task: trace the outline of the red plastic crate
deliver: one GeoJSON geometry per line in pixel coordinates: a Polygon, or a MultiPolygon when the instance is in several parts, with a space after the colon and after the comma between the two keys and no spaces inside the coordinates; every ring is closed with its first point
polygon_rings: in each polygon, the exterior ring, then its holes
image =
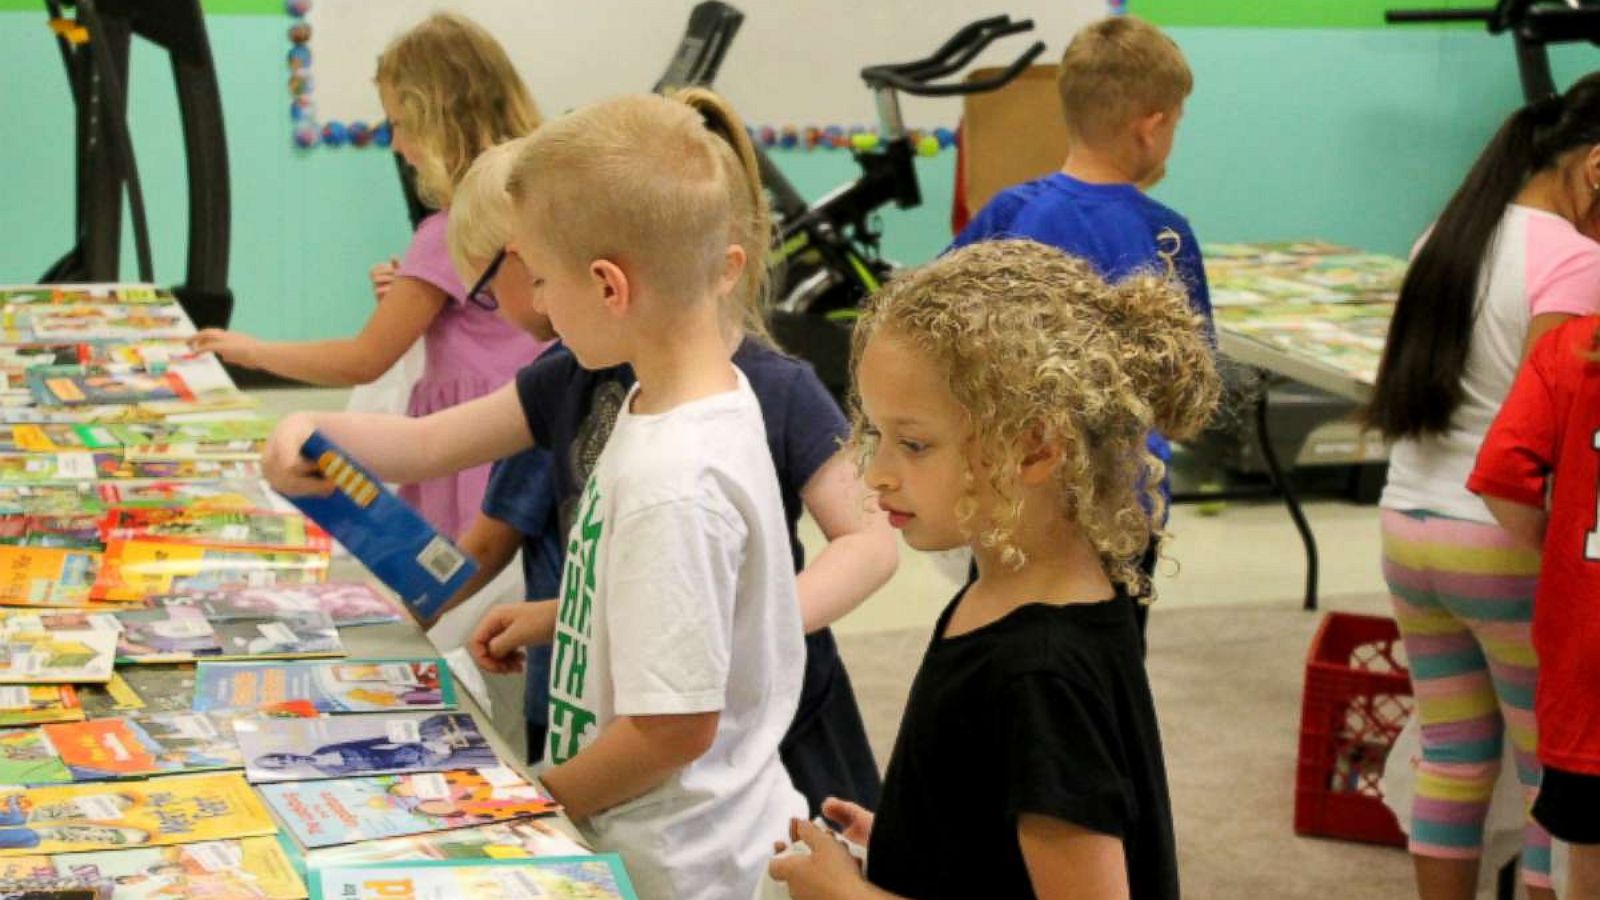
{"type": "Polygon", "coordinates": [[[1314,638],[1308,656],[1302,709],[1295,805],[1295,833],[1404,847],[1406,839],[1393,814],[1383,805],[1380,782],[1387,754],[1414,707],[1409,672],[1397,659],[1400,642],[1397,624],[1388,618],[1342,613],[1328,613],[1314,638]]]}

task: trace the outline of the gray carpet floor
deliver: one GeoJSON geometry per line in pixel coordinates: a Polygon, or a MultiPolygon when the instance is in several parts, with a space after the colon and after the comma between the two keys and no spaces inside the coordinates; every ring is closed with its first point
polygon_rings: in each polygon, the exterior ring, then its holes
{"type": "MultiPolygon", "coordinates": [[[[1402,850],[1295,836],[1292,828],[1296,755],[1305,654],[1322,615],[1300,611],[1292,601],[1279,606],[1155,607],[1149,631],[1149,672],[1161,722],[1178,839],[1184,895],[1191,898],[1273,898],[1277,900],[1383,900],[1413,897],[1410,861],[1402,850]]],[[[912,678],[929,636],[924,628],[840,636],[840,642],[880,765],[887,760],[912,678]]],[[[1323,609],[1387,614],[1387,600],[1369,595],[1325,599],[1323,609]]]]}

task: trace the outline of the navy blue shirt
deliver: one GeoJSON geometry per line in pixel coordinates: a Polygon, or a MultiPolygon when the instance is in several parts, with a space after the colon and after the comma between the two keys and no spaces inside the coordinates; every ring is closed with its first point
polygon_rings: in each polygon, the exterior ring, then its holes
{"type": "MultiPolygon", "coordinates": [[[[1199,245],[1186,219],[1130,184],[1090,184],[1059,172],[1012,187],[995,196],[954,240],[950,249],[990,239],[1026,238],[1052,245],[1091,264],[1102,278],[1114,283],[1140,271],[1173,278],[1187,290],[1190,306],[1204,318],[1209,332],[1213,330],[1211,303],[1199,245]]],[[[1165,462],[1172,456],[1166,439],[1153,432],[1148,447],[1165,462]]]]}
{"type": "Polygon", "coordinates": [[[562,551],[561,535],[554,526],[557,503],[551,452],[543,447],[535,447],[494,463],[481,508],[485,515],[510,525],[524,535],[522,562],[526,599],[555,598],[559,594],[562,551]]]}

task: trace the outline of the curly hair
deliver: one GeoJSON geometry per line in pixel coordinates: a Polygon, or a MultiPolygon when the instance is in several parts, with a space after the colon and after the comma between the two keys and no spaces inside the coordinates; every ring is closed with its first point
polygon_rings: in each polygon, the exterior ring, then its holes
{"type": "Polygon", "coordinates": [[[393,40],[379,57],[375,81],[394,92],[399,107],[394,125],[412,133],[418,148],[417,191],[423,201],[438,209],[449,205],[455,187],[477,155],[491,146],[530,134],[541,122],[535,102],[499,42],[483,27],[462,15],[437,12],[393,40]]]}
{"type": "MultiPolygon", "coordinates": [[[[1024,453],[1040,440],[1059,447],[1063,458],[1056,474],[1063,512],[1097,548],[1110,578],[1135,592],[1147,587],[1136,562],[1152,540],[1160,542],[1166,506],[1159,490],[1165,467],[1146,447],[1152,429],[1180,439],[1196,434],[1207,423],[1220,395],[1220,382],[1201,318],[1190,310],[1182,290],[1165,279],[1143,273],[1109,286],[1088,264],[1046,245],[1024,239],[974,244],[894,279],[866,304],[853,338],[853,369],[858,369],[865,347],[879,331],[903,339],[925,353],[946,375],[946,385],[966,414],[969,438],[966,490],[956,512],[963,528],[984,547],[999,549],[1004,563],[1019,568],[1027,561],[1013,539],[1022,506],[1018,478],[1024,453]],[[989,521],[976,522],[979,472],[985,472],[996,503],[989,521]]],[[[864,462],[872,452],[857,387],[853,401],[853,444],[864,462]]]]}

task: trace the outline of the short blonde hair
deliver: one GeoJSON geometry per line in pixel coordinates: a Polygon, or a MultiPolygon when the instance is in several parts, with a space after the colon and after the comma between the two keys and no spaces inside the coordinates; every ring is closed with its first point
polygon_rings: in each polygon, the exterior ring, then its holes
{"type": "Polygon", "coordinates": [[[493,146],[479,155],[456,186],[447,226],[447,246],[452,264],[463,283],[469,285],[482,274],[480,268],[506,247],[510,237],[514,213],[512,201],[506,186],[522,145],[522,138],[493,146]]]}
{"type": "Polygon", "coordinates": [[[1193,75],[1180,49],[1166,34],[1142,19],[1127,14],[1100,20],[1081,29],[1068,45],[1059,68],[1058,87],[1067,129],[1074,138],[1094,143],[1111,140],[1135,118],[1176,109],[1193,89],[1193,75]]]}
{"type": "MultiPolygon", "coordinates": [[[[1018,477],[1023,456],[1037,439],[1059,447],[1064,456],[1056,474],[1062,510],[1097,548],[1110,578],[1136,593],[1146,586],[1137,561],[1152,540],[1159,542],[1165,513],[1160,489],[1165,467],[1145,444],[1152,429],[1181,440],[1200,431],[1220,396],[1220,383],[1201,318],[1190,309],[1181,290],[1155,275],[1139,274],[1110,287],[1086,263],[1055,248],[1025,239],[973,244],[898,277],[867,302],[853,337],[853,370],[857,370],[868,341],[881,332],[907,341],[930,357],[967,416],[970,437],[967,491],[956,512],[971,538],[999,551],[1007,564],[1020,567],[1026,560],[1012,540],[1021,512],[1018,477]],[[990,472],[988,485],[997,501],[991,521],[976,523],[978,463],[990,472]]],[[[853,444],[865,464],[873,449],[857,386],[853,406],[853,444]]]]}
{"type": "Polygon", "coordinates": [[[422,200],[437,209],[450,205],[456,184],[482,150],[507,140],[524,136],[540,125],[539,113],[529,92],[501,46],[488,31],[466,17],[451,13],[436,13],[396,38],[379,57],[375,82],[394,91],[399,108],[393,125],[411,132],[417,147],[417,191],[422,200]]]}
{"type": "Polygon", "coordinates": [[[704,291],[721,276],[726,248],[733,243],[743,247],[747,260],[739,286],[723,301],[727,321],[765,337],[763,310],[772,226],[750,139],[741,119],[721,97],[705,89],[688,89],[669,98],[656,95],[628,95],[583,107],[542,126],[521,148],[507,184],[518,216],[534,221],[555,252],[575,267],[606,258],[638,270],[656,290],[688,298],[704,291]]]}

